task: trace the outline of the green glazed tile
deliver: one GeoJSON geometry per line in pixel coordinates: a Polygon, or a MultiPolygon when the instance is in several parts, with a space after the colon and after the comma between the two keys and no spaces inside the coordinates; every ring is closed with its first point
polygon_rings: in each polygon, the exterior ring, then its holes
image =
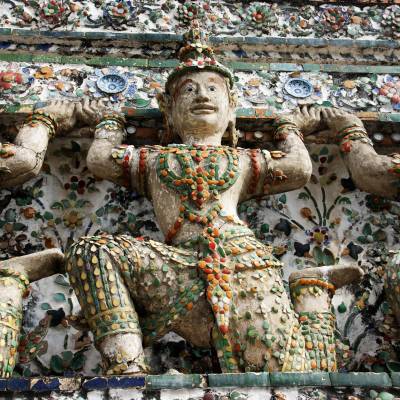
{"type": "Polygon", "coordinates": [[[259,70],[268,71],[269,69],[269,63],[253,63],[238,61],[231,61],[233,62],[226,63],[227,67],[234,70],[241,71],[255,71],[259,70]]]}
{"type": "Polygon", "coordinates": [[[0,28],[0,35],[11,35],[12,33],[12,29],[10,28],[0,28]]]}
{"type": "Polygon", "coordinates": [[[399,388],[400,388],[400,372],[391,372],[390,376],[392,381],[393,386],[399,388]]]}
{"type": "Polygon", "coordinates": [[[149,389],[175,389],[184,388],[205,387],[205,381],[203,376],[198,374],[189,374],[169,375],[166,374],[162,375],[146,375],[146,387],[149,389]]]}
{"type": "Polygon", "coordinates": [[[84,64],[86,63],[86,59],[84,57],[74,56],[62,56],[62,61],[60,61],[64,64],[84,64]]]}
{"type": "Polygon", "coordinates": [[[209,387],[264,387],[270,385],[269,374],[265,372],[257,373],[250,372],[244,373],[208,374],[209,387]]]}
{"type": "Polygon", "coordinates": [[[236,116],[239,117],[253,117],[255,116],[255,112],[254,109],[250,108],[240,108],[236,110],[236,116]]]}
{"type": "Polygon", "coordinates": [[[307,72],[316,71],[314,72],[319,72],[321,68],[322,67],[318,64],[313,64],[305,63],[307,64],[303,64],[303,71],[307,72]]]}
{"type": "Polygon", "coordinates": [[[139,59],[130,58],[126,59],[123,59],[124,63],[123,65],[125,66],[134,67],[148,67],[149,61],[148,59],[139,59]]]}
{"type": "Polygon", "coordinates": [[[2,53],[4,54],[0,54],[0,61],[19,62],[32,62],[32,55],[30,54],[20,54],[6,53],[2,53]]]}
{"type": "Polygon", "coordinates": [[[32,62],[39,63],[61,63],[62,59],[62,56],[58,55],[48,54],[50,55],[32,55],[32,62]]]}
{"type": "Polygon", "coordinates": [[[172,68],[176,67],[179,63],[178,60],[175,59],[171,60],[161,60],[163,59],[154,60],[150,59],[148,63],[149,67],[152,68],[172,68]]]}
{"type": "Polygon", "coordinates": [[[387,373],[359,372],[351,372],[347,373],[330,373],[330,378],[333,386],[354,387],[391,387],[392,385],[391,379],[387,373]]]}
{"type": "Polygon", "coordinates": [[[317,372],[295,373],[297,372],[289,373],[275,372],[270,374],[270,378],[271,386],[279,387],[294,386],[330,386],[331,382],[329,377],[329,373],[325,372],[317,372]]]}
{"type": "Polygon", "coordinates": [[[385,121],[400,122],[400,113],[379,113],[379,115],[378,119],[381,121],[385,121]]]}
{"type": "Polygon", "coordinates": [[[270,70],[273,71],[283,71],[288,72],[301,71],[302,69],[301,65],[297,64],[289,63],[270,63],[270,70]]]}
{"type": "Polygon", "coordinates": [[[157,108],[142,109],[138,108],[139,109],[133,108],[124,108],[123,111],[127,116],[129,118],[135,118],[139,117],[144,118],[160,118],[162,115],[161,111],[157,108]]]}

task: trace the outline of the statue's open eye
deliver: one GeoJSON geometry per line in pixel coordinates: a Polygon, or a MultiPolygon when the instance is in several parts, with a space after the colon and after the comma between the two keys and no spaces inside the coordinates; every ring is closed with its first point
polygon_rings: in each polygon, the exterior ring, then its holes
{"type": "Polygon", "coordinates": [[[194,87],[192,85],[189,85],[188,87],[187,85],[186,92],[193,92],[194,91],[194,87]]]}
{"type": "Polygon", "coordinates": [[[214,86],[209,86],[209,91],[214,92],[216,91],[216,87],[214,86]]]}

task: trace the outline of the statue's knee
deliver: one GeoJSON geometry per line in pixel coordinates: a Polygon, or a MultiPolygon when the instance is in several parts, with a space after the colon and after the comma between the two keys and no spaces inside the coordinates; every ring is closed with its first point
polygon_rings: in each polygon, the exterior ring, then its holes
{"type": "Polygon", "coordinates": [[[88,262],[89,254],[86,250],[87,245],[90,243],[90,237],[81,237],[71,245],[66,254],[66,270],[70,275],[75,273],[80,269],[88,262]]]}

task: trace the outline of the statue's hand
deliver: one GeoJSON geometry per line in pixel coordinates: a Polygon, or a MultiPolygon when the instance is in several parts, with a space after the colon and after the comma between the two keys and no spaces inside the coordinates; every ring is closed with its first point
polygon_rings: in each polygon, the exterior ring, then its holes
{"type": "Polygon", "coordinates": [[[86,97],[82,102],[76,103],[76,109],[75,114],[78,120],[88,126],[93,126],[97,124],[107,109],[106,103],[102,100],[96,100],[90,101],[86,97]]]}
{"type": "Polygon", "coordinates": [[[43,107],[35,109],[35,112],[42,111],[50,115],[54,119],[57,124],[57,133],[71,131],[75,125],[77,120],[75,116],[75,103],[70,101],[62,101],[58,100],[47,103],[47,105],[43,107]]]}
{"type": "Polygon", "coordinates": [[[325,122],[330,129],[335,132],[339,132],[344,129],[351,126],[356,126],[363,127],[362,121],[356,116],[340,109],[334,108],[322,108],[322,115],[325,122]]]}
{"type": "Polygon", "coordinates": [[[293,114],[285,115],[285,119],[288,119],[295,124],[304,135],[308,135],[316,131],[320,125],[322,120],[321,116],[322,108],[315,107],[303,106],[302,109],[298,108],[293,114]]]}

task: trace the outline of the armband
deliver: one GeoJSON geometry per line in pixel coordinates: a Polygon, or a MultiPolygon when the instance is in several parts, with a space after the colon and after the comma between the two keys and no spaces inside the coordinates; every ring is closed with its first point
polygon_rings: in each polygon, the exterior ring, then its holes
{"type": "Polygon", "coordinates": [[[39,110],[31,114],[27,119],[24,124],[28,126],[33,127],[37,126],[38,123],[42,123],[44,125],[48,128],[48,132],[49,138],[53,138],[55,136],[57,129],[57,124],[54,118],[49,114],[39,110]]]}
{"type": "Polygon", "coordinates": [[[282,141],[286,140],[289,134],[293,133],[297,136],[303,141],[304,141],[303,135],[295,123],[283,117],[280,117],[276,119],[275,120],[273,125],[274,129],[274,136],[273,136],[275,141],[282,141]]]}
{"type": "Polygon", "coordinates": [[[126,138],[125,123],[126,121],[124,115],[117,113],[108,113],[103,116],[101,120],[97,124],[95,130],[95,138],[100,139],[107,138],[107,134],[104,134],[104,130],[109,131],[118,131],[116,130],[122,131],[124,139],[126,138]]]}
{"type": "Polygon", "coordinates": [[[364,127],[354,125],[350,126],[344,128],[337,133],[338,140],[340,141],[340,151],[346,153],[350,152],[352,148],[352,141],[360,141],[367,144],[373,146],[372,142],[369,138],[367,132],[364,127]]]}

